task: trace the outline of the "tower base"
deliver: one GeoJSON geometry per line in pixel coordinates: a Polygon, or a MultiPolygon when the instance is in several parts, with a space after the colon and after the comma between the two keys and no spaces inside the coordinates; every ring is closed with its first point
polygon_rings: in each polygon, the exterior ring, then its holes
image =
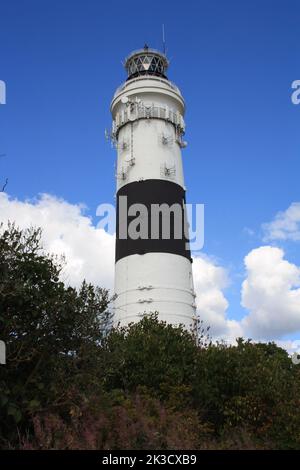
{"type": "Polygon", "coordinates": [[[147,253],[142,255],[132,255],[118,260],[115,266],[115,290],[116,298],[114,304],[114,326],[123,326],[140,321],[146,315],[157,312],[159,319],[175,326],[182,324],[184,328],[190,331],[194,329],[196,317],[196,310],[191,261],[183,256],[166,253],[147,253]]]}

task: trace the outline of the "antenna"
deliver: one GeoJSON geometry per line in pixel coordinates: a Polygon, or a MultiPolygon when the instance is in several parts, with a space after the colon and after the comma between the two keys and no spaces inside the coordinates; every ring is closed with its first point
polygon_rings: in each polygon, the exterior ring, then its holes
{"type": "Polygon", "coordinates": [[[166,49],[165,34],[165,26],[166,25],[162,24],[162,36],[163,48],[163,52],[165,56],[166,54],[166,49]]]}

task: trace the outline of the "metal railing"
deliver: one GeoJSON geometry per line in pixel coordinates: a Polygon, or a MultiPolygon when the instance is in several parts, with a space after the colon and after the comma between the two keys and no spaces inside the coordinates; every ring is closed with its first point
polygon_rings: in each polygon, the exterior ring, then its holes
{"type": "Polygon", "coordinates": [[[152,105],[148,106],[140,103],[135,103],[131,109],[129,107],[116,114],[112,129],[112,133],[116,138],[120,128],[129,122],[135,121],[139,119],[146,119],[153,118],[166,120],[174,125],[176,129],[179,134],[184,134],[185,130],[185,125],[184,120],[182,116],[179,112],[175,112],[167,107],[161,107],[152,105]]]}

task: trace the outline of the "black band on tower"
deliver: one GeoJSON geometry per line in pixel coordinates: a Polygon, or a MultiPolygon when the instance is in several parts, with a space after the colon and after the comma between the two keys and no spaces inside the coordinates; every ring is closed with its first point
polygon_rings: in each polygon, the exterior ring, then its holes
{"type": "Polygon", "coordinates": [[[117,193],[116,255],[115,258],[116,262],[124,257],[136,254],[143,254],[152,252],[169,253],[180,255],[190,259],[190,252],[188,240],[185,236],[186,214],[184,209],[185,199],[185,191],[181,186],[175,183],[164,180],[154,179],[134,182],[122,186],[117,193]],[[130,227],[131,222],[135,223],[136,232],[140,232],[140,237],[134,240],[129,236],[131,232],[130,227]],[[146,218],[142,218],[137,206],[131,207],[135,204],[142,204],[146,210],[146,218]],[[133,221],[139,219],[143,225],[143,229],[133,221]],[[127,215],[130,208],[134,209],[134,215],[127,215]],[[169,219],[169,237],[166,229],[166,225],[169,219]],[[154,213],[157,214],[157,210],[159,213],[159,219],[155,218],[154,213]],[[158,221],[158,228],[154,221],[158,221]],[[178,218],[181,210],[181,219],[178,218]],[[145,228],[147,232],[147,238],[145,235],[145,228]],[[153,238],[153,233],[157,234],[153,238]]]}

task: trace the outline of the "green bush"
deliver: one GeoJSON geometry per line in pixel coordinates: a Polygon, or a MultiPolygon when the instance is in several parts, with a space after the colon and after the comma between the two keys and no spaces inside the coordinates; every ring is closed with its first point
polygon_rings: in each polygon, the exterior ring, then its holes
{"type": "Polygon", "coordinates": [[[256,344],[239,338],[235,346],[210,343],[200,326],[201,339],[196,344],[195,337],[180,327],[176,328],[159,321],[156,314],[144,318],[138,323],[125,328],[110,329],[109,294],[105,289],[96,288],[84,282],[80,289],[70,288],[60,281],[61,261],[43,252],[40,241],[41,231],[32,229],[22,232],[12,225],[6,229],[0,226],[0,337],[7,345],[7,364],[0,366],[0,442],[1,448],[94,449],[228,449],[300,449],[300,413],[299,408],[300,366],[293,364],[286,351],[271,343],[256,344]]]}

